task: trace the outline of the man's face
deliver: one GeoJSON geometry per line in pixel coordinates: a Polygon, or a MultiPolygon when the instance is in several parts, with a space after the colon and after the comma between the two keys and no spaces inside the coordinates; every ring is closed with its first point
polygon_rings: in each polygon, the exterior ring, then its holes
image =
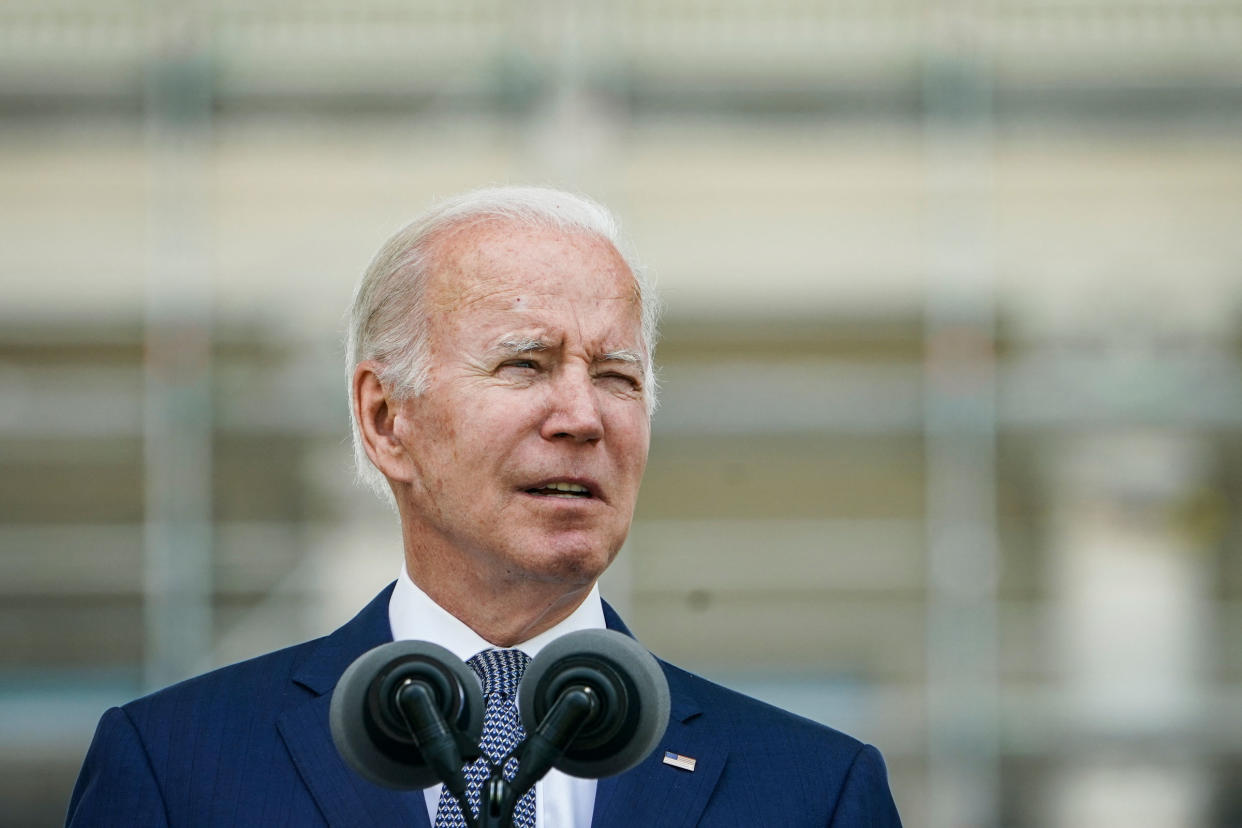
{"type": "Polygon", "coordinates": [[[612,245],[593,236],[493,222],[459,230],[434,243],[433,270],[424,299],[429,320],[430,380],[425,393],[399,403],[394,431],[407,453],[410,471],[403,512],[412,575],[422,562],[491,579],[552,581],[581,585],[594,581],[613,559],[628,532],[648,451],[649,433],[644,366],[649,357],[642,346],[640,307],[631,273],[612,245]]]}

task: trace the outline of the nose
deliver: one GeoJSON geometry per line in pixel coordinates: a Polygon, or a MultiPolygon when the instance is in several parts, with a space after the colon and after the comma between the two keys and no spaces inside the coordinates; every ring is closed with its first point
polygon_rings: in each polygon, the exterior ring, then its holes
{"type": "Polygon", "coordinates": [[[580,443],[594,442],[603,437],[604,427],[597,394],[592,378],[586,370],[567,366],[549,381],[550,397],[546,415],[541,426],[541,434],[547,440],[570,440],[580,443]]]}

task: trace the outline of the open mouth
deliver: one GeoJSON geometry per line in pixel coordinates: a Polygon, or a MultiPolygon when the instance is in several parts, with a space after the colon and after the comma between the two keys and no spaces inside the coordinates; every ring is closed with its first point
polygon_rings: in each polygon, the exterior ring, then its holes
{"type": "Polygon", "coordinates": [[[579,484],[563,482],[551,482],[535,488],[526,489],[527,493],[540,496],[567,498],[588,499],[594,497],[588,487],[579,484]]]}

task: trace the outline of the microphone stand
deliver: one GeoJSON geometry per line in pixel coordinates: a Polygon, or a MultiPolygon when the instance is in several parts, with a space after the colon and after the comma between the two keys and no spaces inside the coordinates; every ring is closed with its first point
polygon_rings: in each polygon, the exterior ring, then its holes
{"type": "Polygon", "coordinates": [[[467,751],[462,748],[470,746],[468,740],[446,721],[436,703],[434,691],[425,681],[407,678],[398,688],[396,699],[398,709],[410,733],[428,765],[456,798],[464,801],[467,783],[462,767],[463,756],[478,755],[478,751],[467,751]],[[420,728],[416,722],[424,723],[420,728]]]}
{"type": "Polygon", "coordinates": [[[564,690],[534,731],[498,763],[492,763],[492,772],[481,789],[478,822],[474,823],[466,816],[471,828],[512,828],[514,810],[517,803],[547,772],[562,755],[578,733],[600,707],[597,693],[588,685],[574,685],[564,690]],[[503,777],[503,768],[512,755],[518,757],[519,767],[511,783],[503,777]]]}
{"type": "Polygon", "coordinates": [[[485,716],[479,683],[464,662],[437,644],[416,641],[394,642],[372,649],[355,660],[339,678],[329,712],[333,741],[346,764],[368,781],[390,788],[412,791],[441,781],[448,796],[459,803],[468,828],[512,828],[515,806],[554,765],[588,779],[632,768],[655,745],[667,722],[669,703],[667,683],[657,661],[630,638],[605,630],[583,630],[561,637],[533,660],[524,680],[531,695],[524,695],[520,714],[527,723],[537,722],[524,739],[498,762],[483,752],[479,744],[485,716]],[[477,809],[467,801],[466,767],[481,756],[488,762],[477,809]],[[505,779],[504,765],[511,760],[518,764],[512,780],[505,779]]]}

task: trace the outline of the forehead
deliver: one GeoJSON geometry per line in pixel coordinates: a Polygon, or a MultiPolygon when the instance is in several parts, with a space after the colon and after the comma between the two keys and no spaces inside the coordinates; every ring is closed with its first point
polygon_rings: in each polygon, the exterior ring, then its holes
{"type": "Polygon", "coordinates": [[[441,318],[490,311],[536,312],[574,306],[580,312],[587,311],[638,319],[640,303],[636,280],[616,248],[608,241],[588,232],[517,224],[506,220],[493,220],[449,230],[431,243],[431,274],[424,295],[430,310],[441,318]]]}

